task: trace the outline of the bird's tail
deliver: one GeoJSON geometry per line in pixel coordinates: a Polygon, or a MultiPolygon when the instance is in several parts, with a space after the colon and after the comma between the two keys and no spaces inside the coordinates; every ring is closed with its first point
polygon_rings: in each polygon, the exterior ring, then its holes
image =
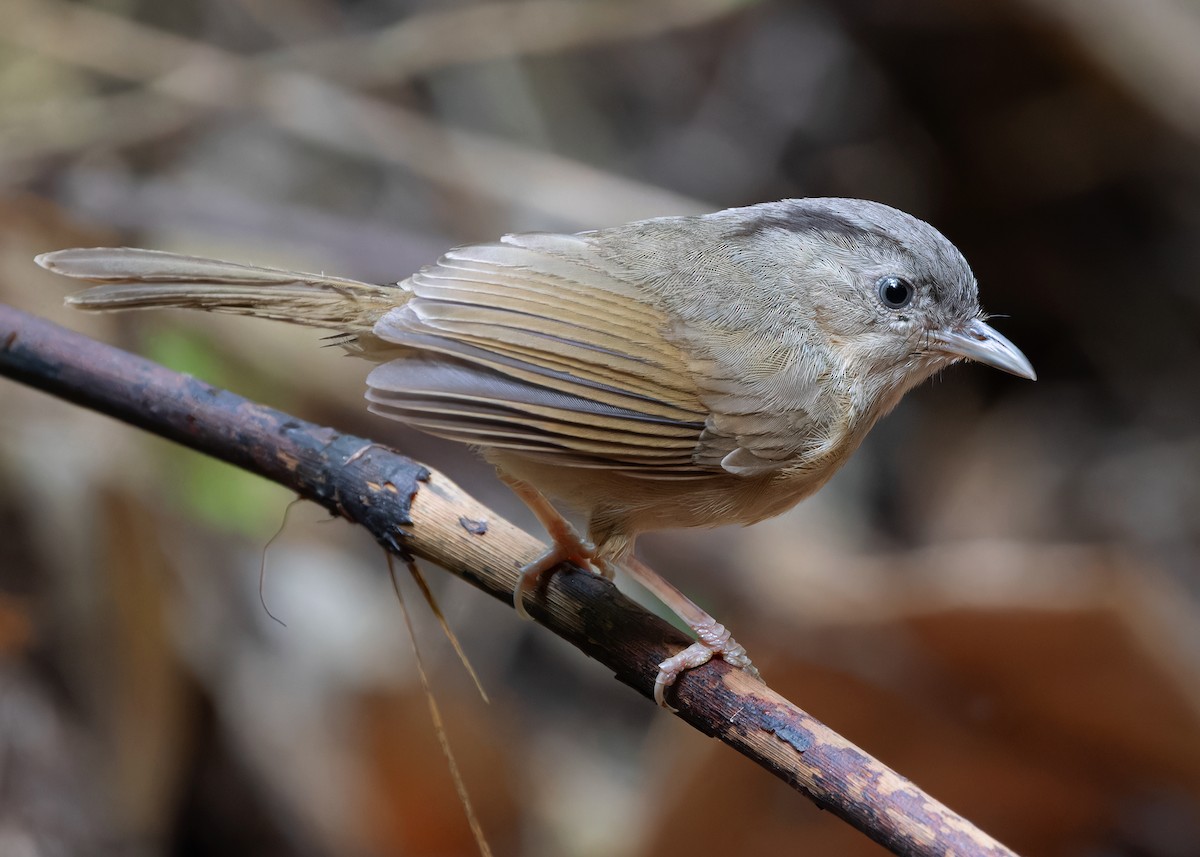
{"type": "Polygon", "coordinates": [[[36,258],[37,263],[53,273],[101,284],[67,297],[68,304],[87,311],[113,311],[159,308],[185,308],[255,316],[350,333],[367,333],[384,313],[406,301],[410,294],[397,284],[378,285],[347,279],[187,256],[166,252],[129,248],[75,248],[43,254],[36,258]]]}

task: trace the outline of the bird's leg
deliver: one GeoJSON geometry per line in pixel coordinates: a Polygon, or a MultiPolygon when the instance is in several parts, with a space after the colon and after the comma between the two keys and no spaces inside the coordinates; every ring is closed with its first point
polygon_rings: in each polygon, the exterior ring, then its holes
{"type": "Polygon", "coordinates": [[[535,589],[543,574],[564,562],[573,562],[586,568],[594,569],[610,579],[613,573],[606,563],[595,563],[595,548],[590,542],[582,537],[574,528],[537,489],[527,483],[509,476],[502,471],[498,471],[500,477],[529,508],[550,536],[552,544],[540,557],[522,567],[514,593],[514,609],[521,618],[531,619],[524,605],[525,595],[535,589]]]}
{"type": "Polygon", "coordinates": [[[683,671],[703,665],[715,655],[719,655],[732,666],[741,669],[755,678],[759,677],[759,673],[750,660],[745,649],[733,639],[729,631],[669,582],[631,554],[622,560],[622,565],[629,574],[676,614],[699,638],[698,642],[660,663],[654,689],[654,699],[662,707],[670,708],[665,701],[665,689],[672,685],[683,671]]]}

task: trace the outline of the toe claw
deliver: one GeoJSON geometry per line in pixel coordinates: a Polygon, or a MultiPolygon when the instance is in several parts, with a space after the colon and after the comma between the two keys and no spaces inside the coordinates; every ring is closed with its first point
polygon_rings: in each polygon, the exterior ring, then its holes
{"type": "Polygon", "coordinates": [[[561,547],[557,545],[549,549],[536,559],[520,568],[519,575],[514,591],[514,610],[520,618],[528,620],[532,618],[526,609],[525,602],[526,595],[534,591],[537,587],[543,575],[561,563],[568,559],[561,547]]]}
{"type": "Polygon", "coordinates": [[[515,612],[519,619],[526,621],[533,621],[525,605],[525,596],[527,591],[534,587],[531,585],[526,585],[526,576],[522,573],[514,589],[513,600],[513,607],[515,612]]]}
{"type": "Polygon", "coordinates": [[[658,665],[659,671],[655,681],[654,692],[654,699],[657,704],[672,711],[676,710],[665,702],[665,690],[671,686],[682,672],[706,664],[716,652],[703,642],[696,642],[658,665]]]}

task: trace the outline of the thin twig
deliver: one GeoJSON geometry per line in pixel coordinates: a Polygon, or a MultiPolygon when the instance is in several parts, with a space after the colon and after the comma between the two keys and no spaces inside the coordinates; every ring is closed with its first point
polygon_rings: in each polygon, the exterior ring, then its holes
{"type": "MultiPolygon", "coordinates": [[[[510,605],[520,566],[541,553],[542,544],[472,498],[438,472],[362,438],[341,434],[268,408],[0,304],[0,373],[265,476],[367,529],[386,549],[402,557],[417,555],[430,560],[510,605]]],[[[898,855],[1012,855],[1008,849],[757,680],[716,660],[679,678],[671,699],[683,721],[731,746],[898,855]]],[[[618,592],[606,579],[567,567],[550,577],[541,597],[530,602],[530,614],[545,626],[612,670],[618,679],[650,698],[659,661],[690,641],[618,592]]]]}

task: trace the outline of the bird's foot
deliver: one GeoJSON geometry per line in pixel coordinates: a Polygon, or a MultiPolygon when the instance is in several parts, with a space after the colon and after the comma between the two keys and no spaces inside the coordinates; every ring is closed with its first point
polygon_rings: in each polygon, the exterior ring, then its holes
{"type": "Polygon", "coordinates": [[[551,547],[535,560],[521,567],[514,591],[514,609],[521,619],[532,619],[525,608],[525,596],[536,588],[545,573],[565,562],[572,562],[612,580],[613,570],[609,563],[598,558],[593,544],[579,535],[576,530],[537,489],[527,483],[508,475],[502,470],[498,470],[499,476],[530,509],[545,528],[551,540],[551,547]]]}
{"type": "Polygon", "coordinates": [[[611,579],[612,571],[609,564],[597,560],[594,544],[582,537],[567,521],[561,518],[547,527],[552,540],[552,546],[535,560],[521,567],[517,583],[514,590],[514,609],[520,618],[531,619],[525,607],[525,596],[536,589],[543,575],[564,562],[570,562],[611,579]]]}
{"type": "Polygon", "coordinates": [[[699,637],[698,641],[675,655],[660,663],[653,692],[654,699],[659,705],[673,711],[664,698],[666,691],[684,671],[703,665],[716,655],[755,678],[759,678],[759,673],[750,660],[744,647],[735,641],[728,630],[671,584],[631,554],[624,559],[624,565],[629,574],[673,611],[699,637]]]}
{"type": "Polygon", "coordinates": [[[657,704],[671,711],[675,711],[665,700],[666,689],[674,683],[682,672],[706,664],[714,655],[719,656],[732,666],[740,669],[755,678],[759,678],[759,671],[752,663],[744,647],[736,641],[725,627],[710,618],[707,622],[690,625],[700,640],[659,664],[659,671],[654,688],[654,699],[657,704]]]}

